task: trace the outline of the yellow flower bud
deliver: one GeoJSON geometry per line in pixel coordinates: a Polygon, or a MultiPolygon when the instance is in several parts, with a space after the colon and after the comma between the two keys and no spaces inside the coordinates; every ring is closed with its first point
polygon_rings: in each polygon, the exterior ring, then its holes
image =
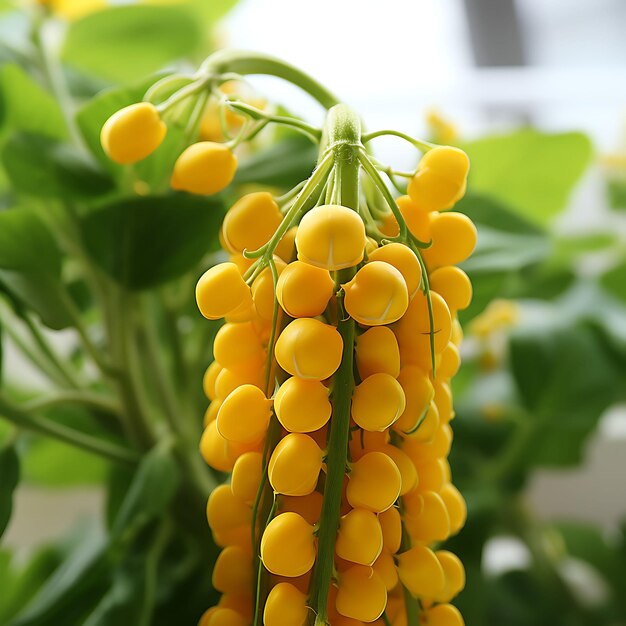
{"type": "Polygon", "coordinates": [[[400,353],[396,338],[392,330],[383,326],[378,326],[369,329],[357,337],[355,350],[356,356],[356,363],[359,375],[363,380],[376,373],[385,373],[396,379],[400,372],[400,353]]]}
{"type": "Polygon", "coordinates": [[[258,335],[251,322],[242,323],[226,323],[220,328],[215,337],[213,348],[215,360],[224,368],[231,368],[250,363],[263,363],[265,359],[265,353],[258,335]]]}
{"type": "Polygon", "coordinates": [[[364,508],[376,512],[381,512],[391,507],[398,498],[401,487],[401,475],[393,460],[386,454],[374,451],[366,454],[362,457],[352,466],[346,490],[346,496],[348,501],[353,508],[364,508]]]}
{"type": "Polygon", "coordinates": [[[270,419],[272,402],[266,398],[264,394],[257,386],[246,384],[235,389],[223,402],[218,413],[216,423],[220,434],[229,441],[247,444],[257,442],[265,435],[270,419]]]}
{"type": "Polygon", "coordinates": [[[351,415],[356,424],[365,430],[374,431],[383,431],[396,421],[405,409],[405,397],[404,392],[399,382],[388,374],[381,373],[371,375],[356,387],[353,394],[351,408],[351,415]]]}
{"type": "Polygon", "coordinates": [[[357,212],[343,206],[331,205],[325,205],[311,209],[301,220],[295,239],[298,253],[298,259],[318,267],[332,271],[354,266],[358,264],[363,258],[366,239],[364,224],[357,212]]]}
{"type": "Polygon", "coordinates": [[[227,187],[233,179],[237,166],[237,158],[228,147],[222,144],[211,142],[198,142],[186,148],[176,161],[171,180],[171,186],[175,189],[201,195],[209,195],[217,193],[227,187]]]}
{"type": "Polygon", "coordinates": [[[232,469],[231,484],[231,489],[234,496],[251,505],[255,501],[260,484],[261,484],[263,472],[263,455],[259,452],[251,451],[243,454],[237,459],[232,469]]]}
{"type": "Polygon", "coordinates": [[[305,433],[314,431],[323,427],[329,421],[332,411],[332,406],[329,400],[329,390],[319,380],[308,380],[294,376],[287,379],[280,387],[274,398],[274,408],[277,418],[286,430],[290,432],[305,433]]]}
{"type": "Polygon", "coordinates": [[[431,217],[430,232],[432,239],[432,247],[423,250],[423,257],[431,270],[442,266],[456,265],[467,259],[475,248],[477,240],[477,231],[475,225],[466,215],[456,212],[448,212],[440,214],[436,214],[431,217]]]}
{"type": "MultiPolygon", "coordinates": [[[[261,319],[267,322],[272,322],[274,313],[274,305],[276,297],[274,285],[274,280],[271,268],[267,266],[256,278],[253,283],[251,291],[256,312],[261,319]]],[[[274,259],[276,267],[277,275],[280,276],[287,264],[275,255],[274,259]]]]}
{"type": "Polygon", "coordinates": [[[406,507],[405,518],[405,526],[412,539],[417,542],[431,543],[435,541],[443,541],[450,536],[450,518],[444,502],[440,495],[434,492],[426,492],[419,494],[405,496],[404,501],[406,507]]]}
{"type": "Polygon", "coordinates": [[[356,565],[341,573],[339,580],[336,602],[336,609],[343,616],[366,622],[371,622],[381,617],[387,602],[387,592],[384,583],[371,567],[356,565]]]}
{"type": "Polygon", "coordinates": [[[227,546],[220,553],[215,563],[212,575],[212,584],[214,588],[222,593],[241,594],[248,592],[252,584],[252,559],[250,553],[240,546],[227,546]]]}
{"type": "Polygon", "coordinates": [[[341,362],[343,347],[343,340],[335,327],[311,318],[301,318],[293,321],[282,331],[275,345],[275,355],[279,365],[288,373],[301,378],[317,380],[323,380],[331,376],[337,369],[341,362]]]}
{"type": "Polygon", "coordinates": [[[399,579],[393,557],[388,551],[383,549],[379,556],[372,566],[374,571],[382,580],[388,592],[392,591],[397,586],[399,579]]]}
{"type": "Polygon", "coordinates": [[[202,382],[204,394],[209,400],[213,400],[216,398],[215,389],[215,382],[217,377],[221,370],[220,364],[215,361],[213,361],[206,370],[202,382]]]}
{"type": "Polygon", "coordinates": [[[456,375],[461,365],[461,359],[459,350],[453,342],[449,342],[445,349],[441,354],[441,359],[437,366],[437,379],[449,379],[456,375]]]}
{"type": "Polygon", "coordinates": [[[334,291],[334,283],[328,271],[301,261],[296,261],[289,264],[278,279],[276,294],[281,307],[292,317],[298,318],[303,317],[313,317],[323,314],[334,291]]]}
{"type": "Polygon", "coordinates": [[[292,433],[284,437],[275,448],[271,456],[268,467],[268,475],[270,483],[276,493],[292,496],[304,496],[312,493],[315,489],[321,469],[323,453],[315,441],[306,434],[292,433]]]}
{"type": "Polygon", "coordinates": [[[411,300],[421,285],[422,271],[418,259],[414,252],[406,245],[399,243],[390,243],[379,248],[371,252],[369,256],[369,261],[379,261],[388,263],[397,269],[402,275],[408,290],[409,298],[411,300]]]}
{"type": "Polygon", "coordinates": [[[210,527],[215,532],[225,532],[241,526],[249,526],[251,518],[251,509],[247,504],[235,496],[228,485],[220,485],[214,489],[209,497],[207,505],[207,516],[210,527]]]}
{"type": "Polygon", "coordinates": [[[244,250],[253,251],[259,248],[269,241],[282,221],[282,216],[279,208],[269,192],[255,192],[242,196],[228,211],[224,219],[221,232],[224,245],[231,252],[243,253],[244,250]]]}
{"type": "Polygon", "coordinates": [[[424,613],[424,622],[425,626],[465,626],[465,623],[458,609],[452,605],[448,604],[442,604],[426,609],[424,613]]]}
{"type": "Polygon", "coordinates": [[[263,622],[264,626],[304,626],[308,616],[307,599],[305,594],[300,591],[293,585],[285,581],[274,586],[269,593],[265,605],[263,616],[263,622]]]}
{"type": "Polygon", "coordinates": [[[107,120],[102,128],[100,137],[102,146],[108,157],[119,164],[128,164],[136,162],[145,158],[158,148],[166,135],[167,127],[161,119],[155,106],[147,102],[141,102],[126,107],[118,111],[107,120]]]}
{"type": "Polygon", "coordinates": [[[232,312],[244,302],[251,302],[251,294],[237,267],[234,263],[227,262],[216,265],[205,272],[199,280],[196,287],[196,297],[198,308],[205,318],[213,320],[222,318],[232,312]]]}
{"type": "Polygon", "coordinates": [[[401,432],[409,432],[414,429],[417,424],[427,410],[434,397],[434,388],[427,374],[420,368],[416,366],[408,365],[401,369],[400,373],[397,379],[404,391],[406,402],[405,409],[401,416],[394,424],[394,430],[401,432]]]}
{"type": "Polygon", "coordinates": [[[400,580],[413,596],[434,597],[444,589],[445,581],[444,572],[441,564],[431,549],[425,546],[415,546],[408,551],[397,555],[398,572],[400,580]]]}
{"type": "Polygon", "coordinates": [[[337,555],[341,558],[354,563],[371,566],[380,554],[383,546],[383,533],[377,517],[373,512],[363,509],[353,509],[341,518],[335,547],[337,555]]]}
{"type": "Polygon", "coordinates": [[[417,172],[408,185],[409,196],[417,203],[428,211],[438,211],[447,209],[453,206],[465,193],[467,175],[469,170],[469,160],[466,154],[458,148],[447,146],[439,146],[426,152],[419,162],[417,172]]]}
{"type": "Polygon", "coordinates": [[[216,420],[212,420],[204,429],[200,442],[200,452],[205,462],[211,467],[219,471],[228,472],[233,469],[233,460],[228,447],[228,441],[218,432],[216,420]]]}
{"type": "Polygon", "coordinates": [[[383,546],[384,550],[394,555],[400,548],[402,536],[402,522],[399,510],[395,507],[392,507],[378,514],[378,518],[381,525],[383,536],[383,546]]]}
{"type": "Polygon", "coordinates": [[[465,571],[462,563],[456,555],[448,551],[440,550],[434,553],[441,565],[444,572],[445,584],[444,588],[436,597],[432,598],[435,602],[445,603],[449,602],[461,592],[465,586],[465,571]]]}
{"type": "Polygon", "coordinates": [[[408,292],[406,283],[400,271],[388,263],[381,261],[371,261],[362,267],[356,274],[352,280],[343,286],[345,294],[344,305],[348,314],[360,324],[371,326],[385,325],[397,321],[406,312],[409,302],[408,292]]]}
{"type": "Polygon", "coordinates": [[[287,577],[297,577],[306,573],[312,568],[315,561],[316,553],[315,539],[312,525],[308,524],[300,515],[290,512],[285,512],[274,518],[265,529],[262,536],[260,549],[262,562],[267,570],[274,574],[287,577]]]}
{"type": "Polygon", "coordinates": [[[441,490],[439,494],[443,500],[449,516],[450,522],[450,534],[453,535],[458,533],[464,525],[467,517],[467,509],[465,501],[463,497],[456,487],[449,482],[441,490]]]}
{"type": "Polygon", "coordinates": [[[441,295],[444,299],[452,312],[465,309],[470,305],[473,293],[471,281],[465,272],[461,269],[455,266],[446,266],[436,269],[429,277],[430,288],[441,295]]]}

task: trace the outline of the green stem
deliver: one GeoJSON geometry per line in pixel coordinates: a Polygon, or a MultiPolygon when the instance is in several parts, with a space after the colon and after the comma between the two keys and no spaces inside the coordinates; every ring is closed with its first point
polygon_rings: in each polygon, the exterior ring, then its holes
{"type": "Polygon", "coordinates": [[[47,409],[56,406],[67,404],[76,404],[119,416],[120,412],[120,406],[108,397],[98,393],[93,393],[88,391],[72,390],[66,390],[54,393],[38,398],[33,399],[24,405],[23,409],[28,412],[35,412],[47,409]]]}
{"type": "Polygon", "coordinates": [[[24,411],[4,397],[0,396],[0,414],[9,421],[22,428],[45,435],[49,436],[87,451],[118,462],[133,465],[137,463],[138,457],[136,453],[128,449],[81,432],[61,424],[24,411]]]}
{"type": "Polygon", "coordinates": [[[393,136],[401,138],[408,142],[422,152],[426,152],[437,146],[434,144],[414,138],[406,134],[399,131],[385,129],[369,133],[363,135],[362,140],[364,144],[380,136],[393,136]]]}
{"type": "MultiPolygon", "coordinates": [[[[333,572],[336,536],[339,525],[343,484],[348,462],[348,446],[350,435],[350,411],[354,382],[354,365],[355,321],[343,313],[343,292],[340,288],[337,294],[339,314],[337,327],[343,341],[343,349],[341,365],[335,375],[332,395],[333,409],[327,446],[327,470],[318,536],[318,552],[310,590],[310,604],[315,614],[315,626],[324,626],[328,625],[327,608],[327,599],[333,576],[333,572]]],[[[335,194],[340,204],[358,212],[359,200],[359,161],[356,154],[360,143],[360,120],[354,112],[344,105],[338,105],[329,111],[325,129],[325,139],[334,156],[338,187],[335,194]]],[[[345,283],[355,275],[356,267],[338,271],[336,278],[338,283],[345,283]]]]}
{"type": "Polygon", "coordinates": [[[262,74],[274,76],[285,80],[304,90],[321,104],[324,108],[329,109],[338,103],[338,99],[322,85],[296,67],[271,56],[262,54],[236,50],[220,50],[208,57],[201,67],[209,74],[236,73],[242,75],[262,74]]]}

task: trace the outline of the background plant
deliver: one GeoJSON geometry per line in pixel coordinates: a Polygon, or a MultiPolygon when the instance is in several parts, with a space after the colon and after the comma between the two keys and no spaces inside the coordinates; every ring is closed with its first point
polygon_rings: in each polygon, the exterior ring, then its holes
{"type": "MultiPolygon", "coordinates": [[[[211,324],[199,324],[191,292],[212,248],[217,251],[217,233],[222,214],[241,186],[252,183],[286,189],[309,174],[315,157],[307,142],[284,131],[243,159],[232,192],[208,200],[170,194],[162,188],[163,175],[176,157],[176,132],[137,172],[143,186],[105,159],[97,141],[101,125],[112,112],[141,98],[164,64],[196,62],[214,47],[210,28],[232,3],[212,2],[111,7],[66,23],[31,5],[27,13],[2,2],[3,65],[0,71],[0,137],[2,164],[0,179],[0,271],[3,340],[22,352],[47,381],[44,389],[26,386],[5,370],[1,393],[0,528],[7,525],[17,480],[54,486],[81,483],[101,485],[107,492],[106,535],[88,527],[20,562],[6,550],[0,552],[0,623],[35,624],[178,623],[192,623],[211,601],[209,569],[216,555],[203,519],[206,494],[221,478],[205,473],[196,451],[205,404],[199,382],[210,357],[211,324]],[[69,353],[55,341],[59,330],[70,347],[69,353]]],[[[569,235],[558,222],[572,190],[592,160],[590,142],[579,133],[547,134],[529,128],[460,144],[472,158],[470,196],[457,206],[478,224],[480,247],[466,266],[476,293],[465,326],[496,298],[519,302],[513,327],[494,308],[473,327],[479,337],[469,342],[456,391],[455,478],[468,500],[470,516],[466,529],[453,543],[468,568],[468,587],[458,599],[468,624],[608,624],[624,622],[624,537],[606,535],[590,525],[539,523],[525,503],[522,490],[536,467],[576,465],[605,408],[624,397],[624,242],[611,230],[569,235]],[[491,536],[504,533],[517,535],[529,548],[533,559],[529,568],[495,577],[482,571],[482,549],[491,536]],[[564,572],[572,557],[586,563],[605,583],[603,600],[591,604],[564,572]],[[597,272],[589,272],[590,260],[600,252],[609,259],[597,272]]],[[[611,187],[616,208],[620,208],[620,175],[613,172],[611,187]]]]}

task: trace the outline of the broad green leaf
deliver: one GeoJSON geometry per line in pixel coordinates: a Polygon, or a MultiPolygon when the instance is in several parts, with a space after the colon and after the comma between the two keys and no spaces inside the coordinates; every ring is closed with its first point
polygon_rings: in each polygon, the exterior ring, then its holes
{"type": "Polygon", "coordinates": [[[602,286],[612,295],[623,302],[626,302],[626,260],[610,270],[602,276],[601,281],[602,286]]]}
{"type": "Polygon", "coordinates": [[[622,177],[607,181],[607,191],[609,203],[609,206],[613,209],[621,211],[626,210],[626,179],[622,177]]]}
{"type": "Polygon", "coordinates": [[[590,161],[592,153],[591,143],[585,135],[575,132],[551,134],[528,128],[514,131],[508,134],[484,137],[460,146],[469,154],[471,165],[469,187],[473,192],[485,194],[503,202],[518,213],[536,224],[546,225],[565,208],[572,190],[584,172],[590,161]]]}
{"type": "Polygon", "coordinates": [[[172,62],[195,53],[202,42],[203,26],[194,17],[193,13],[174,6],[133,5],[113,7],[86,16],[70,25],[62,52],[63,60],[68,64],[110,80],[122,82],[135,80],[172,62]]]}
{"type": "Polygon", "coordinates": [[[244,184],[250,183],[288,189],[311,175],[317,158],[317,146],[313,145],[310,140],[300,135],[296,135],[273,145],[250,156],[239,167],[235,177],[235,183],[244,184]]]}
{"type": "MultiPolygon", "coordinates": [[[[212,26],[229,12],[233,8],[237,5],[239,0],[212,0],[208,2],[205,0],[182,0],[197,12],[205,21],[205,26],[212,26]]],[[[174,4],[181,4],[181,0],[150,0],[153,4],[155,1],[174,4]]]]}
{"type": "Polygon", "coordinates": [[[52,138],[63,139],[68,134],[61,109],[53,97],[49,94],[18,66],[14,64],[9,64],[0,69],[0,98],[3,102],[5,126],[18,131],[41,134],[52,138]]]}
{"type": "Polygon", "coordinates": [[[2,150],[2,159],[5,170],[12,185],[18,193],[40,197],[79,198],[100,197],[113,189],[113,182],[107,175],[91,163],[72,146],[43,136],[22,133],[11,136],[2,150]]]}
{"type": "Polygon", "coordinates": [[[167,507],[174,495],[179,481],[178,469],[169,448],[161,445],[154,448],[143,458],[134,476],[131,484],[121,505],[111,531],[111,536],[115,539],[125,536],[161,514],[167,507]]]}
{"type": "Polygon", "coordinates": [[[14,445],[4,445],[0,447],[0,538],[1,538],[10,520],[13,506],[13,494],[19,480],[20,468],[18,455],[14,445]]]}
{"type": "Polygon", "coordinates": [[[145,289],[161,284],[178,277],[194,268],[208,251],[216,249],[218,232],[224,209],[220,199],[197,197],[181,194],[164,197],[145,197],[122,200],[100,207],[82,218],[81,226],[86,248],[98,265],[120,283],[132,289],[145,289]]]}

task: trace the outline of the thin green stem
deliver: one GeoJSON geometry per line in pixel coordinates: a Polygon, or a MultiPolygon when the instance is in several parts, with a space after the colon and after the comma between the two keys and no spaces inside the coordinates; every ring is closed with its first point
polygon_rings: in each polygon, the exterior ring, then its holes
{"type": "Polygon", "coordinates": [[[426,152],[438,146],[437,145],[422,140],[416,139],[406,134],[399,131],[385,129],[373,132],[367,133],[362,136],[362,140],[364,144],[378,137],[385,136],[393,136],[401,138],[408,142],[422,152],[426,152]]]}
{"type": "Polygon", "coordinates": [[[121,412],[121,408],[118,403],[107,396],[97,393],[79,390],[64,390],[51,393],[31,400],[24,404],[22,408],[27,412],[36,412],[61,405],[74,404],[83,406],[114,415],[119,417],[121,412]]]}
{"type": "Polygon", "coordinates": [[[138,460],[138,456],[134,451],[81,432],[69,427],[25,411],[0,394],[0,414],[6,419],[19,427],[51,437],[113,461],[134,465],[138,460]]]}

